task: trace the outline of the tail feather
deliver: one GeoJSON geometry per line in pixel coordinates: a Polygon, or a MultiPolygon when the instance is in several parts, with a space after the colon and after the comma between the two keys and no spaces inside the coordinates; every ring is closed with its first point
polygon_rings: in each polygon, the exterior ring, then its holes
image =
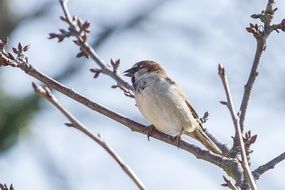
{"type": "Polygon", "coordinates": [[[193,132],[186,132],[186,134],[199,141],[203,144],[206,148],[214,153],[221,155],[222,155],[222,152],[214,142],[209,138],[201,127],[197,127],[193,132]]]}

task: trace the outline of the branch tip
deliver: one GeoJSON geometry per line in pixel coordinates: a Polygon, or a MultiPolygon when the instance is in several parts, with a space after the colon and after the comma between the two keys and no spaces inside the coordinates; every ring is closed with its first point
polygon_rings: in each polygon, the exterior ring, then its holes
{"type": "Polygon", "coordinates": [[[226,183],[221,184],[221,186],[226,187],[227,187],[232,190],[240,190],[240,188],[233,184],[233,182],[225,176],[223,176],[224,182],[226,183]]]}
{"type": "Polygon", "coordinates": [[[224,76],[225,74],[225,67],[224,69],[223,65],[219,64],[218,67],[218,73],[220,76],[224,76]]]}
{"type": "Polygon", "coordinates": [[[75,126],[71,123],[64,123],[64,125],[66,125],[68,127],[73,127],[75,126]]]}
{"type": "Polygon", "coordinates": [[[227,106],[228,106],[228,102],[226,101],[220,101],[221,104],[227,106]]]}

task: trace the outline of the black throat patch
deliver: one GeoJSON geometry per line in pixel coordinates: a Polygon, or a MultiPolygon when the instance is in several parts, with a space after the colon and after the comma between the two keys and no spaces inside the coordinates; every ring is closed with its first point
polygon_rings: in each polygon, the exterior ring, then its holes
{"type": "Polygon", "coordinates": [[[139,80],[135,82],[134,83],[132,79],[133,85],[134,88],[137,93],[141,93],[147,86],[147,82],[144,80],[139,80]]]}
{"type": "Polygon", "coordinates": [[[134,88],[135,81],[135,78],[136,77],[132,76],[131,81],[134,88]]]}

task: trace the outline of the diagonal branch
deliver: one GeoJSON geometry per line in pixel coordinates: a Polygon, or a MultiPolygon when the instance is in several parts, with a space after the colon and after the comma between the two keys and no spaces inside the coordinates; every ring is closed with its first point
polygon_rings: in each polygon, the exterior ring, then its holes
{"type": "Polygon", "coordinates": [[[260,166],[256,169],[253,172],[253,174],[256,180],[258,180],[262,174],[269,170],[274,168],[277,164],[284,160],[285,160],[285,152],[284,152],[278,156],[265,164],[260,166]]]}
{"type": "MultiPolygon", "coordinates": [[[[4,49],[0,53],[0,66],[10,66],[19,68],[27,74],[33,77],[46,84],[49,88],[53,88],[70,98],[93,110],[108,117],[109,118],[118,122],[122,124],[127,127],[133,131],[141,133],[147,135],[146,126],[119,114],[97,103],[90,100],[84,96],[78,93],[72,89],[67,87],[55,80],[47,76],[36,69],[32,65],[28,64],[27,59],[24,59],[25,55],[20,51],[19,57],[16,58],[11,55],[11,53],[7,53],[4,49]]],[[[207,150],[202,149],[199,147],[189,143],[183,140],[179,140],[180,148],[195,155],[199,159],[205,160],[219,167],[220,167],[228,173],[229,171],[232,174],[237,171],[234,175],[239,175],[239,169],[235,170],[239,167],[236,160],[217,155],[207,150]]],[[[172,145],[176,147],[178,142],[171,136],[165,134],[154,129],[151,136],[156,139],[172,145]]]]}
{"type": "Polygon", "coordinates": [[[240,126],[239,119],[239,115],[236,113],[231,95],[230,89],[229,87],[227,78],[224,67],[220,65],[219,65],[218,69],[218,73],[222,81],[224,89],[226,94],[227,102],[225,102],[230,112],[234,125],[235,129],[238,139],[241,156],[242,160],[242,164],[244,171],[246,177],[252,190],[256,190],[257,188],[254,179],[250,170],[249,165],[246,154],[245,147],[241,131],[240,126]]]}
{"type": "Polygon", "coordinates": [[[270,25],[273,18],[274,14],[277,9],[275,7],[275,0],[268,0],[268,3],[265,11],[264,12],[263,10],[261,14],[255,14],[250,17],[257,19],[260,19],[263,24],[263,27],[261,27],[256,24],[255,25],[251,24],[249,25],[251,26],[246,28],[248,32],[253,34],[253,35],[256,39],[257,47],[256,45],[256,50],[253,62],[249,76],[247,81],[244,87],[244,91],[240,107],[240,122],[241,130],[243,133],[244,127],[244,123],[245,117],[247,110],[248,104],[254,83],[258,75],[259,67],[262,54],[266,47],[266,41],[268,37],[275,28],[273,28],[277,25],[270,25]]]}
{"type": "MultiPolygon", "coordinates": [[[[258,70],[260,63],[260,61],[263,50],[265,43],[263,40],[258,42],[257,41],[257,45],[254,59],[253,63],[248,80],[244,87],[244,91],[242,101],[240,107],[240,121],[241,131],[245,130],[244,129],[244,122],[247,109],[249,100],[253,86],[254,83],[258,75],[258,70]]],[[[235,137],[237,135],[236,133],[235,137]]]]}
{"type": "MultiPolygon", "coordinates": [[[[31,66],[31,65],[27,67],[20,65],[20,68],[30,75],[46,84],[48,86],[55,89],[69,97],[91,109],[104,115],[126,126],[132,130],[140,133],[147,134],[145,130],[145,126],[132,120],[121,115],[99,104],[94,102],[83,96],[79,94],[73,90],[56,81],[41,73],[31,66]]],[[[192,153],[197,157],[211,162],[219,165],[223,159],[221,156],[213,154],[211,152],[203,150],[196,146],[190,144],[182,140],[181,141],[180,148],[192,153]]],[[[151,135],[153,137],[175,146],[177,146],[176,143],[171,136],[165,134],[158,131],[154,131],[151,135]]]]}
{"type": "Polygon", "coordinates": [[[120,76],[118,68],[119,64],[119,59],[115,65],[112,59],[110,64],[106,64],[99,56],[89,43],[87,42],[88,34],[90,31],[89,26],[90,28],[90,23],[87,21],[83,22],[80,18],[72,17],[68,9],[67,4],[67,0],[59,0],[61,6],[64,14],[64,16],[59,18],[69,25],[68,30],[60,29],[60,34],[51,33],[49,39],[58,38],[59,42],[68,37],[74,37],[75,39],[73,42],[80,47],[80,51],[77,55],[77,57],[83,56],[87,58],[91,58],[97,65],[101,69],[92,69],[91,72],[94,72],[96,78],[101,73],[106,75],[114,79],[117,83],[116,87],[119,87],[119,89],[123,90],[124,94],[130,97],[133,97],[132,86],[127,82],[120,76]]]}
{"type": "Polygon", "coordinates": [[[144,185],[134,172],[110,146],[104,142],[100,135],[95,135],[90,131],[73,116],[69,111],[64,108],[61,104],[51,92],[49,88],[43,88],[35,83],[33,83],[33,87],[36,93],[47,100],[48,101],[55,106],[58,110],[62,112],[71,123],[66,123],[67,126],[76,128],[77,129],[82,132],[93,140],[103,148],[118,164],[122,169],[131,179],[137,186],[138,188],[142,190],[146,189],[144,185]]]}
{"type": "MultiPolygon", "coordinates": [[[[112,88],[118,88],[122,90],[126,96],[130,97],[134,97],[132,90],[133,90],[132,86],[127,82],[120,77],[118,67],[120,63],[119,60],[111,60],[111,64],[107,64],[103,61],[92,47],[88,44],[87,39],[87,32],[82,32],[86,28],[80,29],[85,24],[78,24],[82,22],[80,18],[72,17],[68,9],[67,4],[68,0],[59,0],[61,6],[65,17],[61,17],[62,20],[69,25],[69,29],[64,33],[60,35],[62,39],[63,38],[72,36],[76,38],[75,43],[76,45],[80,46],[80,50],[85,52],[82,54],[78,53],[82,55],[87,55],[86,58],[90,57],[101,69],[95,68],[97,69],[90,69],[90,71],[94,73],[94,78],[98,77],[100,73],[111,77],[116,81],[117,85],[113,85],[112,88]]],[[[225,144],[219,140],[212,134],[208,130],[207,133],[211,139],[215,142],[219,148],[221,148],[224,153],[228,153],[229,151],[225,144]]],[[[138,17],[130,23],[129,22],[129,26],[133,25],[133,23],[141,19],[142,15],[138,17]]],[[[50,34],[50,38],[56,38],[54,34],[50,34]]],[[[167,2],[166,1],[162,1],[158,3],[158,4],[167,2]]]]}

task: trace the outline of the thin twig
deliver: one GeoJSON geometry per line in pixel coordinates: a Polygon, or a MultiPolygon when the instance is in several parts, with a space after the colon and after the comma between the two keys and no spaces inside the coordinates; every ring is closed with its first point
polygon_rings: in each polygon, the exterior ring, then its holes
{"type": "Polygon", "coordinates": [[[118,164],[122,169],[131,179],[137,186],[138,188],[142,190],[146,189],[144,185],[140,179],[138,178],[134,172],[112,148],[99,136],[101,135],[95,135],[90,131],[73,116],[68,110],[64,108],[61,104],[51,92],[49,88],[43,88],[35,83],[33,83],[33,87],[36,93],[54,105],[58,110],[62,112],[71,123],[67,123],[66,125],[70,127],[73,127],[77,129],[82,132],[93,140],[103,148],[118,164]]]}
{"type": "Polygon", "coordinates": [[[253,174],[256,180],[258,180],[262,174],[269,170],[274,168],[277,164],[284,160],[285,160],[285,152],[284,152],[278,156],[265,164],[260,166],[256,169],[253,172],[253,174]]]}
{"type": "Polygon", "coordinates": [[[251,16],[254,18],[258,18],[264,23],[263,26],[263,31],[258,31],[261,29],[255,29],[253,25],[251,26],[253,27],[248,27],[247,30],[251,33],[253,33],[257,43],[256,50],[253,62],[249,76],[247,81],[244,87],[244,91],[240,107],[240,122],[241,130],[243,133],[244,127],[244,122],[249,100],[253,86],[254,83],[258,75],[258,72],[260,64],[261,56],[264,50],[266,45],[266,41],[268,37],[273,30],[273,28],[270,24],[275,12],[275,0],[268,0],[268,3],[265,11],[260,14],[256,14],[251,16]]]}
{"type": "Polygon", "coordinates": [[[223,178],[225,182],[226,183],[222,184],[222,186],[227,187],[232,190],[240,190],[240,188],[233,184],[233,182],[225,176],[223,176],[223,178]]]}
{"type": "MultiPolygon", "coordinates": [[[[63,19],[69,26],[69,31],[64,31],[70,35],[63,36],[63,38],[71,36],[73,36],[77,39],[74,42],[79,46],[82,53],[82,55],[86,55],[86,57],[90,57],[100,68],[100,69],[97,74],[102,73],[114,79],[117,83],[117,84],[124,93],[130,97],[133,97],[133,89],[132,85],[131,85],[123,79],[121,77],[119,74],[118,68],[113,67],[111,64],[107,64],[103,61],[92,47],[88,44],[87,39],[87,34],[82,35],[82,31],[77,21],[80,21],[79,17],[76,21],[75,17],[73,18],[70,13],[67,6],[67,1],[69,0],[59,0],[61,6],[64,14],[64,19],[63,19]]],[[[55,38],[56,34],[54,37],[50,36],[50,38],[55,38]]]]}
{"type": "Polygon", "coordinates": [[[250,96],[253,85],[258,75],[258,71],[259,65],[265,42],[261,41],[257,43],[257,46],[255,54],[254,60],[249,77],[247,82],[245,86],[244,87],[244,91],[242,101],[240,107],[240,123],[241,129],[243,132],[244,128],[244,122],[247,109],[250,96]]]}
{"type": "Polygon", "coordinates": [[[231,95],[230,89],[229,87],[227,78],[224,67],[219,64],[218,73],[222,81],[223,85],[226,95],[227,100],[226,104],[230,112],[234,125],[236,133],[238,138],[240,151],[242,160],[242,165],[246,176],[250,186],[252,190],[256,190],[257,188],[254,179],[250,170],[246,154],[244,143],[240,127],[239,118],[238,114],[236,113],[231,95]]]}
{"type": "MultiPolygon", "coordinates": [[[[82,95],[67,87],[55,80],[47,76],[36,69],[28,63],[28,59],[25,53],[28,49],[29,46],[24,46],[19,43],[17,48],[13,47],[13,51],[16,57],[11,53],[5,51],[5,47],[8,43],[8,38],[7,38],[0,41],[0,66],[8,66],[15,67],[19,68],[27,74],[33,77],[46,84],[48,87],[53,88],[76,101],[89,108],[108,117],[109,118],[118,122],[122,124],[132,130],[143,134],[148,135],[146,128],[146,126],[134,121],[119,114],[97,103],[90,100],[82,95]]],[[[230,175],[234,177],[240,175],[240,171],[238,163],[233,159],[224,157],[220,155],[217,155],[207,150],[204,150],[183,140],[179,140],[180,148],[195,155],[197,158],[205,160],[211,163],[224,169],[230,175]]],[[[171,136],[165,134],[154,129],[151,136],[159,140],[163,141],[176,147],[178,142],[171,136]]]]}

